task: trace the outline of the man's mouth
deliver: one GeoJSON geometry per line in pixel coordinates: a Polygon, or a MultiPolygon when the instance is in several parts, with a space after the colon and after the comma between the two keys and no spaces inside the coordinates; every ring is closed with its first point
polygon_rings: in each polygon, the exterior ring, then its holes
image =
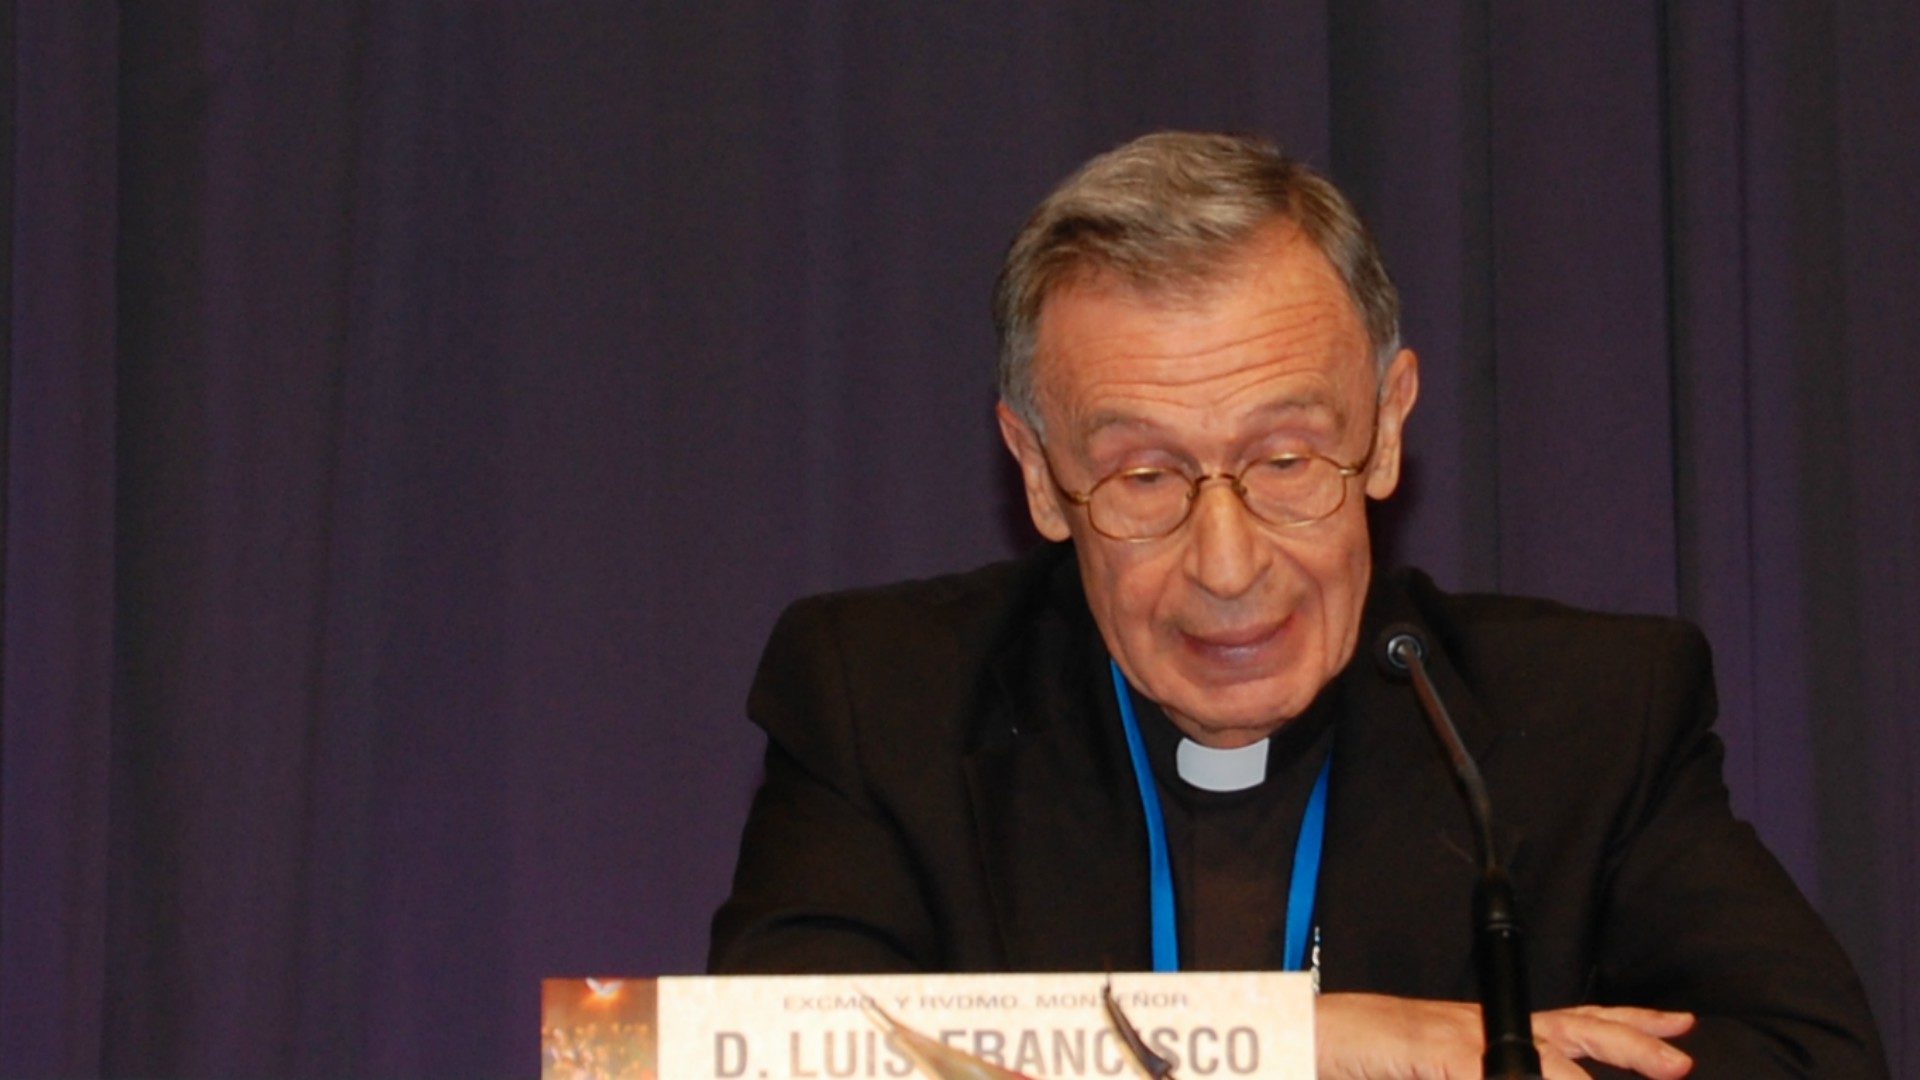
{"type": "Polygon", "coordinates": [[[1209,629],[1202,631],[1182,630],[1182,636],[1188,649],[1207,662],[1224,666],[1238,666],[1271,661],[1270,653],[1281,637],[1286,620],[1237,627],[1209,629]]]}

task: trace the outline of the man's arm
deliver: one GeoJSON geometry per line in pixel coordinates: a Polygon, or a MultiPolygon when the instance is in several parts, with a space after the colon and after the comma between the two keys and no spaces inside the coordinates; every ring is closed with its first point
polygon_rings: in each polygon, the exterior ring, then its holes
{"type": "MultiPolygon", "coordinates": [[[[1548,1076],[1883,1077],[1887,1073],[1870,1014],[1848,961],[1819,918],[1748,826],[1733,817],[1721,775],[1722,747],[1710,729],[1715,710],[1707,648],[1696,629],[1663,623],[1662,639],[1654,650],[1630,698],[1646,711],[1631,725],[1609,728],[1610,753],[1633,755],[1637,786],[1624,804],[1602,868],[1589,1005],[1535,1014],[1535,1030],[1548,1076]],[[1692,1070],[1663,1052],[1667,1040],[1692,1058],[1692,1070]]],[[[1323,1076],[1372,1076],[1477,1075],[1482,1043],[1478,1011],[1473,1005],[1358,994],[1323,996],[1318,1014],[1323,1076]]]]}
{"type": "MultiPolygon", "coordinates": [[[[1484,1040],[1480,1009],[1467,1003],[1428,1001],[1360,993],[1336,993],[1322,996],[1316,1003],[1317,1073],[1324,1080],[1377,1080],[1436,1077],[1475,1080],[1483,1075],[1484,1040]]],[[[1610,1065],[1627,1075],[1672,1080],[1688,1075],[1693,1060],[1666,1041],[1685,1033],[1695,1024],[1691,1014],[1642,1009],[1586,1006],[1535,1014],[1533,1026],[1545,1080],[1581,1080],[1610,1065]]],[[[1609,1069],[1598,1075],[1621,1075],[1609,1069]]]]}
{"type": "Polygon", "coordinates": [[[1733,816],[1722,775],[1724,748],[1711,728],[1716,709],[1708,647],[1696,629],[1676,625],[1673,644],[1656,661],[1649,710],[1671,710],[1671,718],[1649,715],[1645,795],[1614,848],[1601,923],[1594,987],[1595,1000],[1691,1010],[1700,1016],[1696,1028],[1677,1042],[1698,1060],[1696,1077],[1839,1076],[1870,1078],[1888,1074],[1865,996],[1846,955],[1794,883],[1748,825],[1733,816]]]}
{"type": "Polygon", "coordinates": [[[800,602],[783,614],[770,639],[749,699],[749,713],[768,735],[764,781],[752,802],[730,898],[715,916],[708,965],[713,973],[806,973],[931,970],[940,955],[934,928],[898,833],[869,800],[859,766],[854,714],[842,654],[826,604],[818,600],[800,602]]]}

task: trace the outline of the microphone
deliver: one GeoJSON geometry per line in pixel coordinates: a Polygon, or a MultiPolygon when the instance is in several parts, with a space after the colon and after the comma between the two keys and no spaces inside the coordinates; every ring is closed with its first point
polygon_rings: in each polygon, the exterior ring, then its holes
{"type": "Polygon", "coordinates": [[[1505,1080],[1540,1080],[1542,1068],[1531,1030],[1531,1012],[1524,965],[1522,930],[1510,880],[1498,860],[1493,834],[1491,804],[1478,765],[1470,756],[1424,665],[1429,649],[1419,629],[1406,624],[1393,624],[1379,635],[1374,659],[1391,678],[1409,678],[1435,737],[1444,747],[1457,780],[1465,794],[1481,865],[1473,902],[1475,945],[1486,1044],[1483,1077],[1505,1080]]]}

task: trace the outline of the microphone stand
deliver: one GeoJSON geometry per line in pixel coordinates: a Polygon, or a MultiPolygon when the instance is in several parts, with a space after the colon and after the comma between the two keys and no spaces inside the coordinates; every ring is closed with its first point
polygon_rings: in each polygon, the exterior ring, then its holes
{"type": "Polygon", "coordinates": [[[1543,1071],[1531,1031],[1531,1012],[1524,965],[1522,930],[1510,880],[1497,859],[1493,837],[1491,804],[1480,771],[1466,748],[1424,665],[1425,643],[1411,627],[1392,627],[1385,634],[1384,656],[1392,672],[1410,674],[1417,697],[1437,739],[1443,744],[1465,795],[1475,831],[1481,866],[1473,901],[1476,958],[1486,1043],[1483,1077],[1499,1080],[1540,1080],[1543,1071]]]}

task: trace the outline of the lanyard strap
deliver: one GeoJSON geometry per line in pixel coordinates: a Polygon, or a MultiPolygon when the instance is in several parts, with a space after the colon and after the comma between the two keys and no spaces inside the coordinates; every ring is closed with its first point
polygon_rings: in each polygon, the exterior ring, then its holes
{"type": "Polygon", "coordinates": [[[1326,803],[1332,753],[1330,749],[1324,758],[1304,813],[1295,849],[1291,877],[1285,936],[1284,969],[1290,971],[1307,971],[1310,929],[1317,938],[1317,927],[1313,927],[1318,881],[1324,843],[1326,803]]]}
{"type": "MultiPolygon", "coordinates": [[[[1175,901],[1163,810],[1141,735],[1129,685],[1116,663],[1110,659],[1110,669],[1146,822],[1149,858],[1153,971],[1162,972],[1179,971],[1179,964],[1175,901]]],[[[1306,970],[1317,886],[1324,844],[1325,813],[1331,762],[1330,751],[1322,764],[1302,820],[1294,852],[1285,930],[1284,969],[1291,971],[1306,970]]]]}
{"type": "Polygon", "coordinates": [[[1110,667],[1132,764],[1144,812],[1147,833],[1150,877],[1152,955],[1154,972],[1173,972],[1179,970],[1178,948],[1174,894],[1164,819],[1155,781],[1148,762],[1129,687],[1116,662],[1110,659],[1110,667]]]}

